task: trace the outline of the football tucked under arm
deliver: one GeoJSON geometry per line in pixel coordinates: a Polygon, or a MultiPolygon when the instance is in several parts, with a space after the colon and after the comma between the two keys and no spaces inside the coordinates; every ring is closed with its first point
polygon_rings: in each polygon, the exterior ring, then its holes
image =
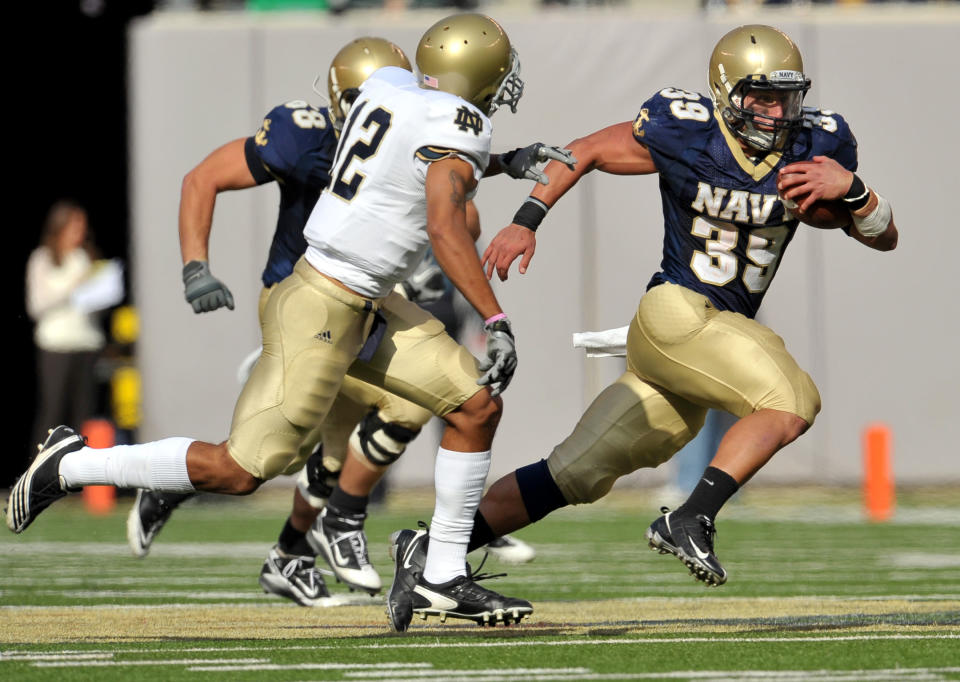
{"type": "Polygon", "coordinates": [[[832,200],[819,199],[803,213],[799,212],[798,205],[804,197],[798,197],[794,200],[788,199],[781,199],[784,206],[789,211],[799,220],[806,225],[821,229],[833,229],[844,228],[852,224],[852,218],[849,210],[844,202],[840,199],[832,200]]]}

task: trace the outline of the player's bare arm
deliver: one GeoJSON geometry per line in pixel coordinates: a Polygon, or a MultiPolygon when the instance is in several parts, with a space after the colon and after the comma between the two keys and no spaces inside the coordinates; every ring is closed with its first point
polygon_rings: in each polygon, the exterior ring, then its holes
{"type": "MultiPolygon", "coordinates": [[[[577,161],[573,168],[563,162],[553,161],[543,170],[549,181],[545,184],[538,184],[530,196],[549,209],[585,174],[595,169],[608,173],[620,175],[640,175],[657,172],[648,149],[634,140],[631,121],[610,126],[568,144],[566,148],[577,161]]],[[[534,230],[514,222],[499,232],[491,242],[484,254],[482,263],[487,277],[491,278],[495,269],[502,282],[508,278],[509,268],[516,258],[522,256],[518,269],[524,275],[535,251],[536,241],[534,230]]]]}
{"type": "MultiPolygon", "coordinates": [[[[843,199],[851,193],[861,194],[854,186],[856,175],[844,168],[835,160],[825,156],[815,156],[812,160],[793,163],[786,166],[781,170],[778,180],[778,188],[782,196],[789,199],[804,197],[797,205],[800,212],[806,211],[815,201],[843,199]]],[[[869,193],[865,204],[850,211],[855,224],[849,233],[851,237],[876,250],[887,251],[895,248],[898,241],[898,233],[889,206],[881,207],[881,197],[871,189],[863,187],[863,192],[869,193]],[[869,228],[862,228],[866,220],[869,228]]]]}
{"type": "Polygon", "coordinates": [[[478,210],[473,200],[466,201],[465,211],[466,225],[468,232],[475,243],[479,239],[481,232],[481,224],[478,210]]]}
{"type": "Polygon", "coordinates": [[[183,179],[179,212],[179,230],[182,258],[184,263],[194,260],[203,261],[208,260],[208,246],[214,208],[217,194],[223,191],[249,188],[255,186],[256,182],[247,165],[244,153],[245,138],[238,138],[216,149],[186,175],[183,179]]]}
{"type": "Polygon", "coordinates": [[[437,261],[452,282],[483,318],[487,319],[502,312],[490,286],[483,273],[467,223],[467,194],[475,183],[470,165],[461,159],[450,158],[432,163],[427,171],[426,184],[427,214],[427,231],[437,261]]]}

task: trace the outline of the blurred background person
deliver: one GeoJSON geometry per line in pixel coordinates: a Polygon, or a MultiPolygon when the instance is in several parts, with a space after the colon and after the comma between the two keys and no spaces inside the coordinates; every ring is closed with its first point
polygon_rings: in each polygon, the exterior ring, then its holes
{"type": "Polygon", "coordinates": [[[35,443],[44,441],[44,430],[52,424],[68,423],[81,424],[94,415],[97,409],[97,385],[94,368],[105,341],[99,322],[77,296],[91,279],[95,269],[95,256],[86,210],[74,201],[60,200],[51,207],[44,225],[40,244],[30,255],[26,270],[26,310],[35,323],[34,334],[37,368],[37,405],[33,432],[35,443]]]}

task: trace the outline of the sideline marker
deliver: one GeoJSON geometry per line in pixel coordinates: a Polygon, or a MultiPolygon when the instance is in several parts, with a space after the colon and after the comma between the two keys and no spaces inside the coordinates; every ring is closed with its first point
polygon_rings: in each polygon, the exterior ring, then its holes
{"type": "Polygon", "coordinates": [[[864,477],[863,486],[864,501],[866,514],[871,521],[886,521],[892,517],[895,500],[895,488],[892,464],[892,432],[886,424],[877,422],[868,425],[863,432],[864,477]]]}
{"type": "MultiPolygon", "coordinates": [[[[114,509],[116,502],[116,490],[114,486],[104,485],[84,486],[82,493],[85,507],[89,513],[97,515],[106,515],[114,509]]],[[[82,423],[81,432],[87,439],[87,445],[92,448],[101,448],[112,447],[115,443],[115,430],[113,424],[105,419],[92,419],[82,423]]]]}

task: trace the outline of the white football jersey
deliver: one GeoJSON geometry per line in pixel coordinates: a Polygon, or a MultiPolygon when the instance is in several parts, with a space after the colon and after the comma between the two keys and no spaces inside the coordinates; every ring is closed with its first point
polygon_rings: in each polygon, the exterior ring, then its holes
{"type": "Polygon", "coordinates": [[[377,298],[387,295],[393,287],[414,271],[427,250],[425,181],[428,163],[454,154],[470,163],[478,181],[489,163],[491,120],[460,97],[441,91],[420,88],[413,73],[397,67],[383,67],[364,82],[346,120],[330,174],[332,182],[323,192],[306,223],[304,233],[308,246],[305,259],[318,270],[365,296],[377,298]]]}

